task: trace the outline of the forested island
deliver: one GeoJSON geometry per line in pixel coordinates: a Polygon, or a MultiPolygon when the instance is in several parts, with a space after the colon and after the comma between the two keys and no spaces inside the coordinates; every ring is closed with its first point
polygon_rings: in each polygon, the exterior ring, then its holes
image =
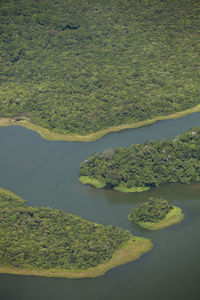
{"type": "Polygon", "coordinates": [[[155,198],[151,197],[146,201],[142,203],[141,204],[138,208],[133,208],[128,216],[128,219],[132,222],[137,224],[146,229],[153,230],[153,231],[162,229],[181,222],[184,218],[184,216],[180,208],[176,206],[169,204],[167,200],[165,199],[155,198]]]}
{"type": "Polygon", "coordinates": [[[138,237],[134,237],[131,233],[113,225],[106,226],[90,222],[78,217],[56,209],[37,207],[31,207],[26,205],[24,200],[7,190],[0,189],[0,273],[8,273],[30,275],[55,276],[72,278],[91,277],[102,275],[108,270],[114,267],[138,258],[144,253],[152,249],[152,242],[148,239],[138,237]]]}
{"type": "Polygon", "coordinates": [[[145,125],[162,118],[181,116],[178,112],[185,114],[200,110],[199,99],[199,84],[198,77],[199,67],[198,35],[199,27],[199,0],[169,0],[130,0],[93,1],[83,0],[46,0],[40,1],[34,0],[26,1],[2,0],[0,6],[1,59],[0,116],[0,125],[5,126],[16,124],[24,126],[37,131],[46,139],[89,140],[96,139],[111,131],[145,125]]]}
{"type": "Polygon", "coordinates": [[[147,141],[143,144],[136,144],[131,146],[130,148],[116,147],[112,149],[105,150],[101,153],[93,153],[88,159],[81,163],[79,180],[83,183],[93,185],[98,188],[111,188],[123,192],[136,192],[145,191],[153,187],[157,187],[162,184],[169,183],[187,183],[185,184],[200,182],[200,127],[190,129],[189,131],[170,140],[164,138],[161,142],[153,141],[147,141]]]}

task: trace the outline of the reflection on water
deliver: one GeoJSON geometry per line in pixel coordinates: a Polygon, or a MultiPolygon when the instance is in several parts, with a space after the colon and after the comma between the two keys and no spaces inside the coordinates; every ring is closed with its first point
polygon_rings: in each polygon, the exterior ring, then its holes
{"type": "Polygon", "coordinates": [[[196,189],[200,189],[200,184],[194,184],[196,185],[192,185],[189,187],[196,189]]]}

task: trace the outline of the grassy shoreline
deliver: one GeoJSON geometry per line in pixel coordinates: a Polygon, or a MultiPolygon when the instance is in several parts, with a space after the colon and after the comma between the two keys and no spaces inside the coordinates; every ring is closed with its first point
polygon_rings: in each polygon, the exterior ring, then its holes
{"type": "MultiPolygon", "coordinates": [[[[52,269],[46,270],[48,269],[32,268],[26,268],[24,265],[24,268],[16,267],[5,265],[0,265],[0,273],[22,275],[26,275],[52,277],[77,278],[88,278],[97,277],[105,274],[109,270],[121,265],[137,259],[143,254],[151,250],[153,245],[150,239],[139,237],[132,236],[126,243],[122,244],[120,248],[114,253],[110,260],[104,262],[100,264],[95,267],[92,267],[88,269],[83,270],[77,269],[64,270],[58,269],[52,269]]],[[[7,196],[14,197],[20,200],[26,202],[21,197],[10,191],[2,188],[0,188],[0,193],[6,194],[7,196]]],[[[89,222],[95,224],[97,223],[91,222],[89,222]]]]}
{"type": "Polygon", "coordinates": [[[108,134],[112,132],[117,132],[122,131],[128,129],[138,128],[143,126],[147,126],[161,120],[171,119],[175,119],[186,116],[193,113],[200,112],[200,103],[198,105],[192,108],[169,115],[160,116],[150,119],[129,124],[122,124],[118,126],[114,126],[104,129],[98,131],[94,133],[86,135],[59,134],[51,131],[38,125],[32,123],[26,118],[18,121],[13,118],[0,118],[0,127],[4,127],[9,126],[18,125],[37,132],[39,133],[41,137],[49,141],[69,141],[88,142],[97,140],[108,134]]]}
{"type": "Polygon", "coordinates": [[[173,205],[173,209],[171,209],[169,213],[165,216],[165,218],[156,223],[150,222],[137,222],[138,225],[146,229],[154,231],[160,230],[171,226],[179,223],[184,220],[184,215],[182,212],[181,208],[174,206],[173,205]]]}
{"type": "Polygon", "coordinates": [[[0,188],[0,193],[3,193],[11,197],[14,197],[20,200],[23,200],[25,203],[25,200],[21,198],[21,197],[17,195],[13,192],[9,190],[5,189],[1,187],[0,188]]]}
{"type": "Polygon", "coordinates": [[[149,190],[151,188],[147,187],[133,187],[129,188],[121,186],[116,186],[118,187],[114,187],[114,190],[119,191],[125,193],[141,192],[144,192],[149,190]]]}
{"type": "Polygon", "coordinates": [[[88,184],[93,186],[97,188],[98,189],[100,189],[104,187],[106,185],[98,180],[99,179],[92,178],[88,176],[81,176],[78,178],[81,183],[84,184],[88,184]]]}
{"type": "Polygon", "coordinates": [[[151,250],[153,246],[151,240],[145,238],[139,237],[135,237],[127,243],[120,249],[116,251],[116,252],[110,260],[104,263],[99,265],[96,267],[85,270],[74,270],[70,271],[64,270],[56,270],[27,269],[23,269],[6,266],[0,266],[0,273],[8,274],[23,275],[37,276],[52,277],[60,277],[73,279],[78,278],[93,278],[104,275],[109,270],[121,265],[135,260],[145,253],[151,250]]]}
{"type": "MultiPolygon", "coordinates": [[[[105,183],[99,181],[98,179],[92,178],[88,176],[81,176],[80,175],[79,180],[82,184],[87,184],[96,187],[98,189],[103,189],[101,188],[105,187],[105,183]]],[[[121,186],[117,186],[113,188],[114,190],[119,191],[125,193],[142,192],[147,191],[151,188],[147,187],[133,187],[129,188],[121,186]]]]}

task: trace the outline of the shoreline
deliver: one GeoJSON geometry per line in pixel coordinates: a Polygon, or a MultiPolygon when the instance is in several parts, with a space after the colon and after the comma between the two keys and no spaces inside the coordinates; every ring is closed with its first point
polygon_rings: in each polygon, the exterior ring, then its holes
{"type": "Polygon", "coordinates": [[[35,124],[31,123],[27,118],[17,121],[13,118],[0,118],[0,127],[4,127],[16,125],[24,127],[31,130],[35,131],[43,138],[49,141],[67,141],[86,142],[95,141],[112,132],[117,132],[122,131],[128,129],[132,129],[150,125],[158,121],[170,119],[175,119],[186,116],[193,113],[200,112],[200,103],[192,108],[169,115],[155,117],[155,118],[128,124],[122,124],[117,126],[113,126],[108,128],[97,131],[97,132],[86,135],[59,134],[51,131],[45,128],[35,124]]]}
{"type": "MultiPolygon", "coordinates": [[[[88,176],[81,176],[77,179],[83,184],[85,184],[90,185],[98,189],[101,189],[105,187],[106,185],[106,184],[98,180],[99,179],[92,178],[88,176]]],[[[123,193],[144,192],[150,190],[150,188],[148,187],[133,187],[129,188],[122,186],[116,186],[110,190],[113,190],[118,191],[123,193]]]]}
{"type": "Polygon", "coordinates": [[[118,250],[116,252],[110,260],[104,263],[92,268],[85,270],[72,271],[60,270],[54,270],[26,269],[22,269],[11,267],[5,266],[0,266],[0,274],[26,275],[33,276],[56,277],[67,278],[71,279],[80,278],[93,278],[104,275],[108,271],[123,264],[133,261],[141,257],[145,253],[149,251],[154,247],[150,239],[145,238],[141,237],[133,237],[132,239],[118,250]]]}
{"type": "Polygon", "coordinates": [[[129,188],[121,186],[117,186],[112,189],[123,193],[138,193],[148,191],[151,189],[148,187],[131,187],[129,188]]]}
{"type": "MultiPolygon", "coordinates": [[[[122,244],[120,248],[116,250],[111,259],[107,261],[94,267],[84,270],[77,269],[65,270],[61,270],[52,269],[46,270],[37,268],[33,269],[29,268],[24,268],[0,265],[0,274],[4,274],[27,275],[34,276],[55,277],[72,278],[70,279],[77,278],[92,278],[104,275],[108,271],[123,264],[133,261],[139,258],[140,256],[149,251],[153,248],[153,244],[150,239],[136,236],[132,236],[125,244],[122,244]]],[[[14,197],[19,200],[25,202],[25,200],[11,191],[5,189],[0,187],[0,193],[3,193],[10,197],[14,197]]],[[[87,222],[91,223],[96,224],[95,222],[87,222]]],[[[75,217],[79,218],[78,216],[75,217]]]]}
{"type": "Polygon", "coordinates": [[[154,231],[160,230],[171,226],[179,223],[183,221],[184,219],[184,215],[181,209],[181,208],[178,207],[173,205],[173,209],[171,209],[164,219],[163,219],[158,222],[152,223],[154,222],[139,222],[135,223],[142,227],[142,228],[154,231]]]}
{"type": "Polygon", "coordinates": [[[98,189],[101,189],[105,187],[105,183],[99,181],[98,179],[92,178],[88,176],[81,176],[77,179],[83,184],[85,184],[90,185],[98,189]]]}

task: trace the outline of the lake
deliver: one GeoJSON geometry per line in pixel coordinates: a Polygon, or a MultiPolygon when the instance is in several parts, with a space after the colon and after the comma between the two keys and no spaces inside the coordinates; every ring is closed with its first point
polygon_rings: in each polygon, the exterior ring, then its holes
{"type": "Polygon", "coordinates": [[[148,140],[160,140],[164,137],[171,138],[186,131],[192,127],[200,126],[200,112],[175,120],[160,121],[145,127],[109,134],[98,141],[86,143],[74,142],[50,142],[41,138],[37,133],[18,126],[0,128],[0,186],[13,192],[25,199],[30,206],[49,206],[53,208],[58,208],[85,218],[90,221],[98,222],[104,224],[114,224],[130,230],[133,234],[151,238],[154,244],[153,251],[143,255],[140,259],[111,270],[103,276],[93,279],[70,279],[21,276],[0,274],[0,299],[5,300],[40,300],[48,299],[91,300],[112,299],[119,300],[123,299],[150,300],[198,300],[200,293],[199,277],[200,273],[200,261],[199,257],[200,249],[200,185],[185,185],[175,184],[167,185],[142,193],[125,194],[109,190],[98,190],[92,187],[80,184],[78,180],[80,162],[86,159],[94,152],[99,152],[117,146],[129,146],[136,143],[142,143],[148,140]],[[185,219],[182,223],[158,232],[150,232],[133,225],[128,221],[127,216],[131,209],[150,196],[162,196],[172,203],[181,207],[185,215],[185,219]]]}

